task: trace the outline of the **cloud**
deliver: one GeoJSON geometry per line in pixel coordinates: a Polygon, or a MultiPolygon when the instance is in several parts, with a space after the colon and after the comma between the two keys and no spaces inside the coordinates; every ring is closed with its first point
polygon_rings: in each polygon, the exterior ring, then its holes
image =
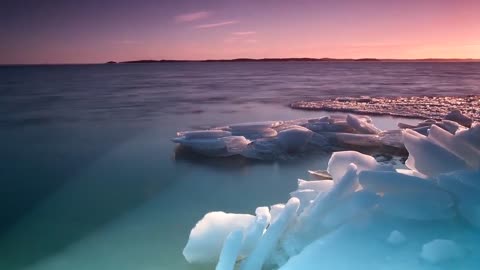
{"type": "Polygon", "coordinates": [[[247,44],[254,44],[258,42],[258,40],[254,39],[246,39],[241,36],[230,36],[225,39],[224,40],[225,43],[247,44]]]}
{"type": "Polygon", "coordinates": [[[231,34],[236,35],[243,36],[248,35],[252,35],[257,33],[254,31],[242,31],[240,32],[234,32],[231,34]]]}
{"type": "Polygon", "coordinates": [[[210,28],[219,27],[227,25],[229,25],[238,23],[238,21],[225,21],[221,22],[208,24],[204,24],[195,26],[195,28],[200,29],[210,28]]]}
{"type": "Polygon", "coordinates": [[[198,20],[206,18],[210,16],[211,14],[211,12],[207,11],[199,11],[195,12],[183,14],[182,14],[175,16],[175,21],[178,22],[189,22],[198,20]]]}

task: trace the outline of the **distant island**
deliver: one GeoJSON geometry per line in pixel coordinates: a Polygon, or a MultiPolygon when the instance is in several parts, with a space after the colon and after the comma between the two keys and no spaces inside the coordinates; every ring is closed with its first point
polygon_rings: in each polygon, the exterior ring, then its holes
{"type": "Polygon", "coordinates": [[[170,59],[155,60],[151,59],[143,60],[121,61],[122,62],[110,61],[105,64],[134,64],[157,63],[171,63],[194,62],[293,62],[300,61],[323,62],[390,62],[480,62],[480,59],[445,59],[439,58],[417,59],[389,59],[367,58],[360,58],[356,59],[344,58],[346,59],[338,58],[263,58],[259,59],[251,58],[238,58],[234,59],[218,59],[196,60],[168,60],[170,59]]]}

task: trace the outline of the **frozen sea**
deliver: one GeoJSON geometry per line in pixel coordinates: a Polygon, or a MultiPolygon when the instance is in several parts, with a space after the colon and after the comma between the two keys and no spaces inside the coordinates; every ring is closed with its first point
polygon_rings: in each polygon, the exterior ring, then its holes
{"type": "MultiPolygon", "coordinates": [[[[256,162],[239,159],[216,159],[175,157],[174,145],[170,140],[177,131],[251,121],[280,120],[322,116],[328,113],[290,109],[287,105],[293,101],[343,96],[480,95],[480,63],[399,63],[377,62],[251,62],[247,63],[176,63],[154,64],[11,66],[0,67],[0,269],[83,269],[87,270],[106,269],[213,269],[209,266],[202,267],[188,265],[181,254],[190,230],[206,212],[217,210],[252,214],[257,206],[285,202],[296,186],[298,178],[307,177],[307,169],[325,169],[329,155],[313,154],[286,161],[270,162],[256,162]]],[[[395,128],[398,118],[372,117],[379,128],[395,128]]],[[[407,123],[416,121],[412,119],[401,119],[407,123]]]]}

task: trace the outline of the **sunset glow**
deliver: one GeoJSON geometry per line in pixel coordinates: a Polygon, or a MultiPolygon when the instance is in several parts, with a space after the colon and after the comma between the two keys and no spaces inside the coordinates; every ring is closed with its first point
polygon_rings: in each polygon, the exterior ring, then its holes
{"type": "Polygon", "coordinates": [[[111,60],[120,61],[143,59],[211,59],[291,57],[374,58],[414,59],[421,58],[480,58],[480,1],[470,0],[420,0],[392,1],[388,0],[342,1],[288,1],[284,0],[250,1],[132,1],[50,1],[39,6],[36,1],[2,1],[0,8],[0,31],[2,41],[0,45],[0,64],[50,63],[97,63],[111,60]]]}

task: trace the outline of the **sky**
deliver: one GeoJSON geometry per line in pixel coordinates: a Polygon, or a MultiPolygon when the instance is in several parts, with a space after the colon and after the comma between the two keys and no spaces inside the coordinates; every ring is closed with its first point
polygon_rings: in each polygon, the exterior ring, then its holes
{"type": "Polygon", "coordinates": [[[101,0],[1,0],[0,5],[0,64],[59,63],[96,63],[144,59],[180,59],[189,60],[245,58],[279,58],[283,57],[382,58],[410,59],[427,58],[480,58],[480,1],[476,0],[262,0],[101,0]]]}

